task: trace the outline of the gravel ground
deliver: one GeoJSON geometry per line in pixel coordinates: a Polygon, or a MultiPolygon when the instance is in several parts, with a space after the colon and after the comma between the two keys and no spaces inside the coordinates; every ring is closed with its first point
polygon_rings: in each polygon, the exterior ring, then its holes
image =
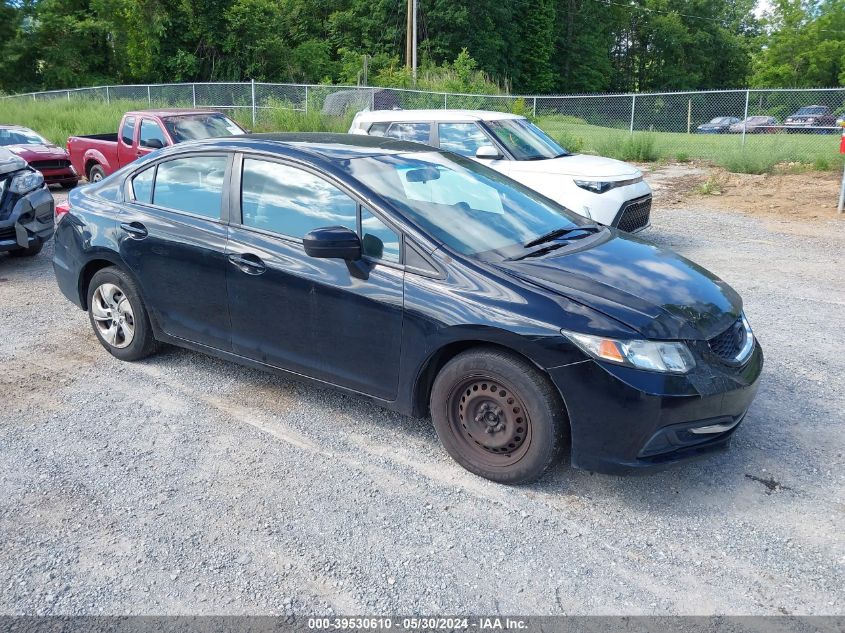
{"type": "Polygon", "coordinates": [[[84,315],[59,294],[50,265],[51,247],[32,260],[0,258],[0,614],[411,614],[415,613],[590,614],[845,614],[845,458],[845,337],[843,333],[845,222],[827,218],[810,224],[689,207],[656,210],[649,237],[694,259],[726,279],[744,296],[748,316],[768,356],[762,388],[729,452],[659,474],[633,478],[593,475],[561,465],[536,485],[514,488],[492,484],[461,469],[441,449],[429,421],[398,416],[360,400],[174,348],[135,365],[118,362],[99,347],[84,315]]]}

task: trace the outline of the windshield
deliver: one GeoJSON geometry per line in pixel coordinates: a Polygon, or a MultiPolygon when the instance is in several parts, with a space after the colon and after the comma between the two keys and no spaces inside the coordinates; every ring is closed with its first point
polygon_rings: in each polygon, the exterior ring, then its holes
{"type": "Polygon", "coordinates": [[[194,114],[165,118],[164,122],[173,141],[177,143],[192,140],[243,134],[244,130],[237,124],[223,114],[212,113],[210,114],[194,114]]]}
{"type": "Polygon", "coordinates": [[[486,125],[499,142],[509,150],[516,160],[535,160],[555,158],[568,155],[570,153],[562,147],[531,122],[525,119],[503,119],[505,120],[485,121],[486,125]]]}
{"type": "Polygon", "coordinates": [[[343,167],[349,174],[392,203],[412,222],[449,247],[465,255],[478,255],[484,253],[506,257],[525,252],[525,244],[556,229],[592,225],[588,221],[491,169],[461,156],[432,152],[364,157],[348,161],[343,167]]]}
{"type": "Polygon", "coordinates": [[[33,131],[28,129],[10,129],[0,129],[0,146],[23,145],[51,145],[48,141],[33,131]]]}
{"type": "Polygon", "coordinates": [[[818,106],[813,107],[804,107],[799,109],[796,113],[796,115],[808,115],[823,114],[826,112],[826,108],[818,106]]]}
{"type": "Polygon", "coordinates": [[[712,124],[722,124],[731,122],[729,117],[716,117],[709,122],[712,124]]]}

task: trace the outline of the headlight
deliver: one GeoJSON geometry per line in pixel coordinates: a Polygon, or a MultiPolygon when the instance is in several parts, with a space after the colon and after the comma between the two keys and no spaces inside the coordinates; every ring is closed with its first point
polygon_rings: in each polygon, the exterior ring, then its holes
{"type": "Polygon", "coordinates": [[[36,171],[24,171],[13,177],[9,189],[11,192],[22,195],[43,185],[44,179],[41,173],[36,171]]]}
{"type": "Polygon", "coordinates": [[[561,330],[563,334],[587,354],[597,359],[644,370],[675,373],[685,373],[694,367],[695,362],[685,343],[673,341],[652,341],[639,339],[629,340],[620,340],[561,330]]]}
{"type": "Polygon", "coordinates": [[[601,194],[609,190],[613,187],[613,183],[609,182],[582,180],[574,180],[575,183],[578,187],[601,194]]]}

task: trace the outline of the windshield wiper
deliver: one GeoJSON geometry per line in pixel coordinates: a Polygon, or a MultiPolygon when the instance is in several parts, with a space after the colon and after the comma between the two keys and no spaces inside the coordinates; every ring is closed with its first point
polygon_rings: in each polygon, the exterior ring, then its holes
{"type": "Polygon", "coordinates": [[[584,231],[590,233],[598,232],[600,228],[596,225],[589,225],[585,226],[579,226],[559,228],[548,232],[524,244],[525,249],[545,243],[575,232],[584,231]]]}

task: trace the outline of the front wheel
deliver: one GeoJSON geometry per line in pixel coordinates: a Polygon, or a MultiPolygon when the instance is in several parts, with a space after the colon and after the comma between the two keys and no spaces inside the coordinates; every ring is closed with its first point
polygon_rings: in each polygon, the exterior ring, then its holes
{"type": "Polygon", "coordinates": [[[500,483],[521,484],[537,480],[556,461],[568,436],[568,422],[561,399],[547,378],[525,360],[508,352],[491,348],[482,348],[461,353],[446,364],[435,378],[430,403],[433,422],[444,448],[462,466],[475,474],[500,483]]]}
{"type": "Polygon", "coordinates": [[[107,267],[95,273],[89,285],[88,296],[88,307],[89,319],[100,343],[114,356],[125,361],[134,361],[146,357],[155,351],[156,344],[149,318],[134,280],[124,271],[116,267],[107,267]]]}
{"type": "Polygon", "coordinates": [[[88,172],[87,177],[90,183],[95,183],[101,181],[105,176],[105,172],[102,166],[96,164],[91,166],[88,172]]]}

